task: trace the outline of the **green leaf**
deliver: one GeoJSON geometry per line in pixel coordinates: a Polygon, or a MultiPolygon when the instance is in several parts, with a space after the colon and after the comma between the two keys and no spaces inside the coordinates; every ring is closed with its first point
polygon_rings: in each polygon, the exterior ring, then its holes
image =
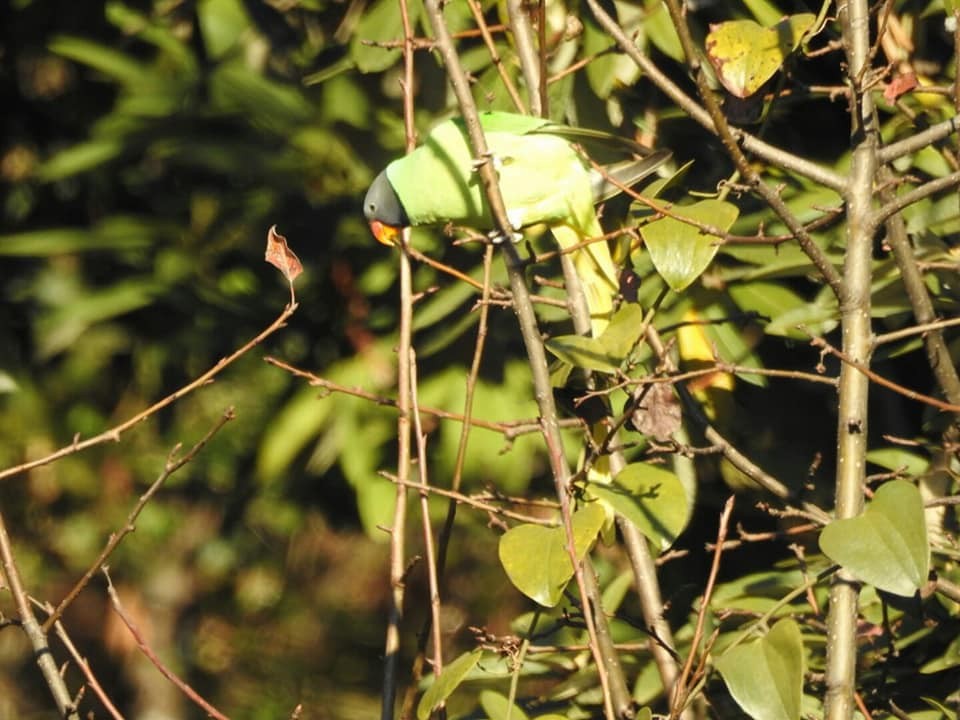
{"type": "Polygon", "coordinates": [[[69,36],[56,36],[49,44],[50,51],[95,69],[125,85],[134,86],[150,84],[154,77],[152,70],[145,65],[132,60],[131,56],[121,51],[82,38],[69,36]]]}
{"type": "Polygon", "coordinates": [[[55,154],[36,169],[36,177],[43,182],[49,182],[63,179],[97,167],[111,161],[123,152],[124,146],[122,141],[114,139],[104,139],[85,142],[74,145],[55,154]]]}
{"type": "Polygon", "coordinates": [[[610,484],[590,484],[588,493],[606,502],[638,528],[641,533],[662,549],[668,548],[685,528],[688,512],[688,499],[680,481],[674,473],[661,467],[642,463],[632,463],[623,468],[610,484]]]}
{"type": "Polygon", "coordinates": [[[726,232],[735,221],[739,212],[735,205],[719,200],[709,199],[687,206],[673,206],[671,212],[675,217],[664,217],[639,228],[653,263],[657,271],[674,291],[680,292],[690,285],[708,266],[718,251],[720,238],[703,232],[698,228],[677,218],[685,218],[715,227],[726,232]]]}
{"type": "Polygon", "coordinates": [[[925,473],[929,466],[929,459],[900,448],[891,447],[872,450],[867,452],[866,457],[867,461],[892,471],[904,470],[909,475],[915,477],[925,473]]]}
{"type": "MultiPolygon", "coordinates": [[[[585,68],[586,76],[591,88],[600,100],[607,100],[616,88],[634,86],[640,74],[640,70],[630,58],[620,52],[606,52],[615,44],[610,35],[597,25],[591,16],[583,17],[583,54],[596,57],[585,68]]],[[[627,16],[632,7],[625,5],[620,8],[619,17],[621,25],[630,33],[629,26],[634,25],[627,16]]]]}
{"type": "Polygon", "coordinates": [[[552,338],[546,341],[545,345],[549,351],[562,360],[575,366],[587,369],[611,374],[616,373],[620,365],[619,359],[610,354],[601,340],[578,335],[566,335],[552,338]]]}
{"type": "Polygon", "coordinates": [[[786,58],[800,43],[804,35],[814,24],[816,17],[810,13],[803,13],[786,18],[772,27],[765,28],[752,20],[741,20],[725,22],[713,25],[706,38],[705,44],[707,55],[715,69],[719,80],[730,93],[743,99],[757,92],[780,69],[786,58]]]}
{"type": "Polygon", "coordinates": [[[485,690],[480,693],[479,701],[489,720],[524,720],[528,720],[528,715],[519,707],[510,703],[508,698],[497,692],[490,690],[485,690]]]}
{"type": "Polygon", "coordinates": [[[646,33],[653,45],[666,55],[679,63],[684,60],[684,52],[678,35],[669,14],[666,4],[662,2],[655,2],[650,10],[644,25],[646,33]]]}
{"type": "Polygon", "coordinates": [[[608,326],[601,335],[599,339],[600,343],[611,358],[616,358],[618,367],[637,342],[642,328],[644,313],[640,305],[635,303],[624,303],[613,316],[608,326]]]}
{"type": "Polygon", "coordinates": [[[783,12],[768,0],[744,0],[744,3],[759,23],[764,26],[775,26],[783,17],[783,12]]]}
{"type": "MultiPolygon", "coordinates": [[[[378,0],[364,10],[352,38],[350,46],[350,54],[362,73],[381,72],[395,65],[401,58],[401,50],[378,47],[367,44],[363,41],[386,41],[402,39],[402,21],[399,4],[393,0],[378,0]]],[[[409,3],[408,12],[411,25],[416,23],[423,3],[409,3]]]]}
{"type": "Polygon", "coordinates": [[[237,45],[244,32],[250,28],[250,21],[241,0],[199,0],[196,10],[198,21],[207,53],[212,58],[220,58],[237,45]]]}
{"type": "Polygon", "coordinates": [[[431,712],[446,700],[456,689],[466,676],[480,661],[483,651],[479,648],[463,654],[444,668],[441,674],[426,691],[422,697],[417,709],[418,720],[427,720],[431,712]]]}
{"type": "Polygon", "coordinates": [[[39,318],[36,325],[38,351],[42,357],[50,357],[67,349],[94,325],[134,311],[151,304],[164,288],[149,278],[130,278],[103,289],[88,291],[69,304],[57,308],[39,318]]]}
{"type": "Polygon", "coordinates": [[[197,69],[196,58],[187,41],[180,37],[164,22],[155,20],[116,0],[106,3],[105,12],[107,20],[119,28],[126,36],[135,36],[154,45],[166,53],[167,59],[172,60],[178,65],[178,73],[192,75],[197,69]]]}
{"type": "Polygon", "coordinates": [[[799,626],[792,619],[786,618],[781,620],[761,639],[733,648],[717,659],[716,665],[734,699],[745,712],[758,720],[798,720],[801,715],[801,708],[803,677],[803,643],[799,626]]]}
{"type": "MultiPolygon", "coordinates": [[[[575,572],[567,550],[567,541],[564,527],[547,527],[531,524],[523,524],[513,528],[501,537],[498,549],[500,560],[510,580],[518,590],[540,604],[550,608],[558,604],[562,597],[564,589],[575,572]]],[[[574,514],[572,520],[576,555],[579,561],[589,549],[595,540],[605,519],[605,512],[600,503],[590,503],[574,514]]]]}
{"type": "Polygon", "coordinates": [[[820,536],[820,547],[824,553],[859,579],[880,589],[901,596],[912,596],[927,580],[930,556],[923,503],[919,490],[912,484],[903,480],[893,480],[879,487],[864,513],[854,518],[835,520],[825,527],[820,536]]]}
{"type": "Polygon", "coordinates": [[[751,282],[731,284],[728,288],[728,292],[736,304],[745,312],[754,312],[762,318],[770,320],[801,307],[805,307],[808,303],[804,298],[781,283],[756,281],[751,282]]]}

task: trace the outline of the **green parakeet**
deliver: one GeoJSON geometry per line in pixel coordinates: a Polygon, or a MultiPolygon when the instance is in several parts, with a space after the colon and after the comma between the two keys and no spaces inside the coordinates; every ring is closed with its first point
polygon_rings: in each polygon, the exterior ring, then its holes
{"type": "MultiPolygon", "coordinates": [[[[540,118],[500,112],[481,113],[481,123],[497,174],[509,221],[515,230],[542,223],[548,225],[561,249],[571,248],[587,239],[604,235],[593,205],[620,192],[618,184],[633,185],[669,158],[670,152],[648,150],[627,139],[601,132],[568,127],[540,118]],[[596,171],[574,143],[582,141],[612,143],[642,158],[612,165],[602,173],[596,171]]],[[[389,164],[374,180],[364,199],[364,213],[376,238],[389,245],[394,243],[399,229],[406,226],[437,225],[453,222],[487,232],[493,225],[462,119],[453,119],[437,125],[415,151],[389,164]]],[[[597,241],[572,252],[573,262],[586,295],[594,336],[599,335],[607,325],[619,287],[618,274],[605,241],[597,241]]]]}

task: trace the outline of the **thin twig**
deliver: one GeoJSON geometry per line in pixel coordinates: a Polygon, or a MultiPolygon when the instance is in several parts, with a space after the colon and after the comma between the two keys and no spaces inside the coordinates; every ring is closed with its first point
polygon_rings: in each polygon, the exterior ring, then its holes
{"type": "MultiPolygon", "coordinates": [[[[428,486],[425,490],[419,482],[406,481],[402,483],[408,488],[447,498],[455,504],[463,504],[485,513],[498,515],[525,523],[539,524],[549,527],[557,527],[557,521],[539,516],[515,512],[487,502],[483,500],[457,492],[434,486],[428,486]]],[[[396,477],[382,472],[381,476],[395,483],[401,483],[396,477]]]]}
{"type": "Polygon", "coordinates": [[[541,79],[541,70],[538,60],[539,56],[533,42],[533,32],[527,12],[527,4],[521,0],[507,0],[506,4],[514,46],[527,89],[531,114],[538,117],[543,117],[545,107],[540,94],[541,79]]]}
{"type": "Polygon", "coordinates": [[[899,141],[888,144],[878,149],[877,157],[880,163],[889,163],[901,157],[923,149],[947,137],[960,129],[960,120],[956,114],[949,118],[899,141]]]}
{"type": "Polygon", "coordinates": [[[209,716],[219,720],[229,720],[227,716],[223,714],[202,697],[187,683],[180,678],[162,662],[155,652],[146,641],[139,629],[132,619],[126,612],[114,587],[107,568],[105,566],[102,570],[107,582],[107,590],[114,610],[126,626],[139,649],[161,673],[165,677],[173,684],[190,700],[201,708],[209,716]]]}
{"type": "Polygon", "coordinates": [[[852,358],[843,351],[834,347],[823,338],[818,337],[811,339],[811,344],[838,358],[845,364],[855,369],[871,381],[876,383],[910,399],[929,405],[948,412],[960,413],[960,405],[946,402],[910,389],[896,383],[882,376],[870,369],[867,365],[852,358]]]}
{"type": "Polygon", "coordinates": [[[423,431],[421,419],[418,408],[418,384],[416,356],[411,348],[411,356],[409,360],[411,389],[410,387],[411,406],[414,428],[419,482],[418,486],[421,503],[421,522],[424,538],[424,552],[426,557],[433,644],[433,668],[435,677],[439,677],[442,673],[443,666],[441,626],[440,619],[441,605],[436,556],[430,515],[429,496],[430,485],[428,480],[427,469],[429,465],[426,446],[426,436],[423,431]]]}
{"type": "MultiPolygon", "coordinates": [[[[400,624],[403,618],[405,561],[405,534],[408,492],[402,484],[398,484],[395,499],[395,507],[390,536],[390,577],[391,591],[385,639],[383,682],[381,704],[381,720],[393,720],[397,689],[400,652],[400,624]]],[[[397,423],[397,478],[403,481],[408,481],[411,458],[411,370],[413,285],[411,264],[408,251],[410,232],[408,228],[401,233],[400,274],[400,311],[398,361],[398,408],[400,412],[397,423]]],[[[416,144],[413,98],[414,62],[413,32],[406,0],[399,0],[405,40],[403,49],[404,73],[402,86],[404,102],[404,117],[407,151],[411,152],[416,144]]]]}
{"type": "Polygon", "coordinates": [[[693,636],[691,640],[689,653],[681,671],[680,677],[674,688],[674,693],[670,703],[670,717],[674,719],[678,717],[690,698],[689,690],[686,686],[698,653],[698,648],[703,637],[703,630],[713,591],[718,575],[730,518],[734,507],[735,497],[731,495],[725,503],[720,518],[710,571],[698,612],[693,636]]]}
{"type": "MultiPolygon", "coordinates": [[[[598,0],[587,0],[587,4],[600,25],[617,43],[621,50],[637,64],[649,80],[695,121],[710,132],[717,132],[712,116],[668,77],[638,46],[603,8],[598,0]]],[[[770,163],[787,170],[795,172],[829,188],[840,191],[846,186],[846,178],[832,170],[771,145],[742,130],[731,129],[733,136],[746,150],[770,163]]]]}
{"type": "Polygon", "coordinates": [[[960,317],[956,317],[946,319],[924,322],[894,331],[888,332],[874,336],[874,345],[877,346],[895,341],[918,334],[925,334],[929,332],[960,325],[960,317]]]}
{"type": "Polygon", "coordinates": [[[873,212],[873,222],[877,224],[884,222],[887,218],[920,201],[937,193],[954,188],[960,184],[960,171],[959,171],[930,181],[912,190],[896,196],[873,212]]]}
{"type": "Polygon", "coordinates": [[[492,62],[517,111],[522,114],[526,114],[526,109],[504,65],[484,17],[478,0],[467,0],[469,7],[486,46],[492,62]]]}
{"type": "Polygon", "coordinates": [[[37,620],[21,578],[2,512],[0,512],[0,570],[16,606],[21,626],[31,645],[37,663],[57,706],[59,717],[69,720],[79,720],[79,715],[50,649],[47,636],[37,620]]]}
{"type": "MultiPolygon", "coordinates": [[[[473,417],[468,418],[463,414],[421,405],[420,412],[442,419],[465,423],[471,427],[481,428],[502,434],[508,442],[522,435],[540,432],[539,420],[533,418],[499,422],[480,419],[473,417]]],[[[378,405],[399,410],[398,400],[380,395],[355,387],[345,386],[289,364],[271,356],[266,356],[264,361],[279,368],[283,369],[295,376],[308,380],[310,384],[321,388],[325,391],[341,393],[370,401],[378,405]]],[[[559,421],[560,427],[577,427],[582,424],[577,418],[567,418],[559,421]]]]}
{"type": "Polygon", "coordinates": [[[126,535],[134,531],[136,521],[145,506],[159,490],[166,480],[195,457],[224,425],[235,417],[234,408],[230,407],[221,416],[200,441],[181,457],[176,458],[180,445],[175,446],[168,455],[164,468],[147,490],[141,496],[130,512],[121,528],[110,535],[103,549],[94,562],[54,609],[50,613],[43,625],[43,630],[46,634],[59,620],[65,610],[76,598],[105,563],[126,535]]]}
{"type": "MultiPolygon", "coordinates": [[[[124,720],[124,716],[118,710],[97,680],[86,658],[81,655],[64,628],[62,623],[58,621],[54,625],[54,629],[58,637],[73,659],[79,669],[86,679],[86,683],[97,697],[103,706],[114,720],[124,720]]],[[[46,611],[51,612],[53,607],[47,606],[46,611]]]]}
{"type": "Polygon", "coordinates": [[[67,456],[109,441],[117,442],[122,434],[193,391],[211,382],[215,376],[278,330],[284,327],[286,322],[299,306],[296,302],[287,305],[279,316],[264,330],[229,356],[220,360],[211,368],[191,382],[129,419],[100,434],[82,441],[75,439],[73,443],[41,458],[4,470],[0,471],[0,480],[2,480],[53,462],[67,456]]]}

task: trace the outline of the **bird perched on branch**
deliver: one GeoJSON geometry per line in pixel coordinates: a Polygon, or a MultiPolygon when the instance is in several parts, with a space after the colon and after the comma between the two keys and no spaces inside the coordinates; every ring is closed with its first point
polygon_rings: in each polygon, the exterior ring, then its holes
{"type": "MultiPolygon", "coordinates": [[[[502,112],[485,112],[480,119],[511,225],[515,230],[546,223],[561,249],[578,248],[570,253],[585,293],[594,337],[600,334],[608,322],[619,287],[618,274],[605,239],[583,245],[584,241],[604,235],[594,207],[651,173],[671,156],[666,150],[653,152],[628,139],[603,132],[570,127],[539,118],[502,112]],[[640,157],[595,170],[579,146],[578,142],[612,145],[640,157]]],[[[364,201],[364,213],[377,240],[393,245],[400,229],[407,226],[441,225],[450,222],[487,232],[495,227],[461,118],[438,124],[415,151],[390,163],[372,182],[364,201]]]]}

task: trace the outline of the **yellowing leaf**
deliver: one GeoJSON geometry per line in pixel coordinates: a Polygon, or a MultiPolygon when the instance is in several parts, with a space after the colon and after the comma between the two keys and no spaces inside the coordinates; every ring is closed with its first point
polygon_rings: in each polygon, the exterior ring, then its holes
{"type": "Polygon", "coordinates": [[[780,69],[786,58],[800,43],[804,35],[813,25],[816,19],[813,14],[803,13],[786,18],[772,27],[765,28],[752,20],[740,20],[721,23],[712,26],[705,43],[707,55],[715,69],[719,80],[732,95],[743,98],[753,95],[780,69]]]}
{"type": "MultiPolygon", "coordinates": [[[[523,524],[513,528],[501,537],[498,552],[502,564],[510,580],[517,589],[541,605],[552,607],[559,603],[567,584],[575,572],[567,548],[565,527],[547,527],[531,524],[523,524]]],[[[583,557],[596,539],[605,518],[605,512],[600,503],[590,503],[573,515],[572,521],[575,547],[578,560],[583,557]]]]}
{"type": "MultiPolygon", "coordinates": [[[[691,308],[683,314],[683,324],[677,329],[677,337],[681,360],[699,367],[705,367],[714,364],[714,347],[705,330],[710,321],[701,316],[695,309],[691,308]]],[[[730,391],[734,389],[734,377],[730,373],[716,372],[699,379],[696,383],[697,388],[703,388],[712,387],[730,391]]]]}

